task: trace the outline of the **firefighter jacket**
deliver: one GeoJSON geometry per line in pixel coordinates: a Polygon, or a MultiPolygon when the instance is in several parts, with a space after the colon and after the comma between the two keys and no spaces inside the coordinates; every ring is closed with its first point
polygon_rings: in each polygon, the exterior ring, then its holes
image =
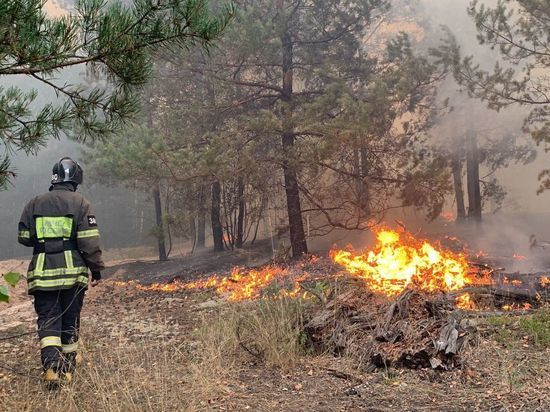
{"type": "Polygon", "coordinates": [[[88,286],[88,268],[93,273],[99,273],[104,267],[96,218],[91,209],[90,203],[80,194],[76,192],[72,184],[68,183],[52,185],[49,192],[38,196],[31,200],[24,208],[19,224],[18,241],[23,245],[34,248],[33,256],[29,265],[27,277],[29,295],[39,290],[44,291],[67,289],[80,285],[84,287],[88,286]]]}

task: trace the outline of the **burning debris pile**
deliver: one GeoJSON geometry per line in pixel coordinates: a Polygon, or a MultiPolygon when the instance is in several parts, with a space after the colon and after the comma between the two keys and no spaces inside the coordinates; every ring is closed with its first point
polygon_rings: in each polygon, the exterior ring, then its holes
{"type": "Polygon", "coordinates": [[[487,285],[491,283],[486,272],[471,272],[466,255],[462,253],[455,253],[404,232],[382,229],[377,232],[377,243],[374,248],[363,254],[340,250],[331,252],[331,257],[356,279],[367,284],[367,290],[348,283],[341,291],[334,291],[324,305],[320,307],[304,328],[313,345],[336,354],[350,354],[360,359],[367,369],[393,366],[397,367],[451,369],[461,363],[459,354],[471,336],[471,331],[461,325],[460,321],[450,315],[456,307],[472,309],[473,305],[469,294],[458,293],[452,298],[447,297],[441,300],[444,293],[460,291],[471,285],[487,285]]]}
{"type": "Polygon", "coordinates": [[[468,312],[497,307],[503,310],[530,309],[532,305],[548,299],[548,277],[542,275],[498,275],[486,264],[472,264],[465,252],[454,253],[438,244],[418,239],[408,233],[382,229],[377,232],[377,245],[365,253],[356,254],[352,251],[333,251],[330,256],[357,280],[345,283],[342,288],[333,292],[313,314],[304,328],[313,346],[337,354],[347,354],[357,357],[366,369],[397,367],[449,370],[463,364],[461,353],[475,335],[475,328],[469,324],[468,312]],[[367,289],[357,287],[357,281],[366,283],[367,289]]]}
{"type": "Polygon", "coordinates": [[[401,233],[387,229],[381,229],[376,232],[378,242],[373,249],[364,254],[353,255],[353,252],[340,250],[331,252],[333,260],[342,265],[351,274],[363,280],[371,291],[391,296],[401,293],[408,288],[428,292],[455,291],[473,284],[490,284],[487,273],[477,272],[471,273],[466,255],[462,253],[455,253],[432,244],[425,240],[419,240],[407,232],[403,231],[401,233]]]}
{"type": "MultiPolygon", "coordinates": [[[[509,294],[497,284],[501,281],[497,281],[490,287],[469,287],[470,293],[463,290],[447,292],[427,292],[420,289],[407,288],[397,295],[393,294],[384,295],[357,286],[358,280],[342,282],[339,288],[332,291],[323,304],[316,307],[304,328],[312,346],[318,350],[357,358],[366,370],[391,367],[417,368],[431,368],[439,370],[448,370],[462,366],[464,349],[475,342],[476,330],[472,317],[497,315],[510,310],[522,311],[529,310],[535,305],[549,300],[548,277],[529,276],[532,285],[537,285],[538,293],[528,298],[523,289],[509,294]],[[498,301],[500,306],[494,305],[498,301]]],[[[502,285],[508,285],[515,290],[525,285],[526,279],[520,284],[513,285],[511,280],[507,278],[502,285]]]]}

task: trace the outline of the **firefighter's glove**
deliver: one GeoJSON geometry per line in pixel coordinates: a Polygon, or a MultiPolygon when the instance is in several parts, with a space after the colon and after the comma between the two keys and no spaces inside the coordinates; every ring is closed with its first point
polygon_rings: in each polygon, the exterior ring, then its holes
{"type": "Polygon", "coordinates": [[[100,271],[94,271],[91,276],[92,278],[91,286],[94,287],[98,285],[102,277],[100,271]]]}

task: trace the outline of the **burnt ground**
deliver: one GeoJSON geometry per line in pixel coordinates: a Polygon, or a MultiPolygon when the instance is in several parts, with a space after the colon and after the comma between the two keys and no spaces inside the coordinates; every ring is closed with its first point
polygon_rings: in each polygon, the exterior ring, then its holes
{"type": "MultiPolygon", "coordinates": [[[[357,372],[350,360],[329,355],[303,355],[289,368],[283,370],[266,365],[263,361],[241,350],[228,364],[227,371],[217,376],[209,375],[209,368],[200,369],[195,362],[197,351],[197,333],[205,324],[218,319],[229,304],[213,300],[210,292],[181,291],[170,293],[138,289],[133,285],[120,286],[112,280],[138,280],[143,283],[164,282],[177,278],[189,278],[227,271],[234,265],[259,265],[267,260],[271,251],[268,244],[256,249],[216,255],[204,252],[192,257],[179,257],[163,263],[143,260],[115,264],[106,271],[106,281],[99,287],[89,291],[83,314],[84,361],[75,384],[56,393],[49,392],[41,386],[36,337],[32,334],[9,340],[0,340],[0,410],[13,411],[36,410],[59,411],[179,411],[183,410],[234,411],[387,411],[391,410],[412,411],[550,411],[550,348],[519,327],[513,315],[502,322],[479,318],[474,321],[479,330],[478,339],[467,351],[467,367],[449,372],[435,372],[428,370],[379,370],[373,373],[357,372]]],[[[13,307],[0,307],[0,338],[33,330],[34,318],[30,300],[25,297],[23,288],[19,285],[13,307]]]]}
{"type": "Polygon", "coordinates": [[[263,265],[270,260],[273,254],[270,241],[259,241],[254,246],[236,250],[213,253],[208,249],[196,251],[193,255],[177,256],[171,258],[165,262],[159,262],[153,259],[140,259],[114,264],[104,271],[105,277],[124,281],[135,280],[143,284],[168,282],[175,279],[188,280],[215,273],[222,274],[230,272],[233,267],[238,266],[254,267],[263,265]]]}

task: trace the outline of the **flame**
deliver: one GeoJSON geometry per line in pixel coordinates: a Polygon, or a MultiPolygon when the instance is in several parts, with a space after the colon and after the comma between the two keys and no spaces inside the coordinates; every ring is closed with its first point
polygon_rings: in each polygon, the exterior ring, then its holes
{"type": "Polygon", "coordinates": [[[513,259],[520,261],[526,260],[526,256],[515,254],[513,255],[513,259]]]}
{"type": "Polygon", "coordinates": [[[442,212],[440,215],[440,217],[444,220],[448,222],[451,222],[455,220],[455,218],[454,213],[450,212],[442,212]]]}
{"type": "Polygon", "coordinates": [[[521,304],[511,303],[513,304],[507,304],[501,307],[505,311],[525,310],[529,310],[533,308],[533,307],[529,302],[525,302],[521,304]]]}
{"type": "Polygon", "coordinates": [[[478,259],[487,258],[489,256],[488,253],[482,250],[478,250],[474,255],[474,257],[478,259]]]}
{"type": "Polygon", "coordinates": [[[515,279],[510,280],[508,277],[504,277],[502,283],[505,284],[510,284],[514,286],[520,286],[524,283],[521,280],[515,279]]]}
{"type": "Polygon", "coordinates": [[[540,286],[541,284],[542,288],[546,288],[546,287],[550,286],[550,278],[546,276],[545,276],[540,279],[540,286]]]}
{"type": "Polygon", "coordinates": [[[415,238],[412,234],[404,231],[399,232],[384,228],[376,231],[377,242],[373,249],[363,254],[356,254],[348,250],[332,250],[331,255],[332,259],[344,267],[348,273],[364,280],[372,291],[391,296],[398,294],[409,287],[428,292],[458,290],[468,285],[483,282],[469,273],[467,260],[465,254],[444,250],[441,246],[431,244],[427,241],[415,238]]]}
{"type": "MultiPolygon", "coordinates": [[[[376,229],[377,242],[372,249],[360,254],[355,253],[351,250],[332,250],[330,254],[331,258],[346,269],[347,275],[360,279],[373,291],[390,297],[398,294],[408,288],[429,292],[443,292],[460,290],[469,285],[486,285],[492,283],[491,272],[479,273],[469,268],[466,253],[458,253],[444,248],[438,243],[431,243],[426,240],[417,238],[404,230],[396,231],[384,228],[376,229]]],[[[177,280],[168,284],[160,283],[149,285],[141,285],[136,282],[129,282],[139,289],[151,291],[170,292],[185,290],[213,289],[216,293],[230,301],[250,300],[267,297],[294,297],[304,294],[303,282],[334,276],[342,276],[342,272],[329,275],[325,273],[315,275],[316,264],[320,258],[315,257],[290,267],[267,266],[259,269],[250,269],[234,268],[228,276],[215,275],[206,279],[191,281],[177,280]]],[[[461,308],[474,309],[475,305],[470,295],[464,293],[456,299],[456,305],[461,308]]]]}
{"type": "Polygon", "coordinates": [[[465,293],[463,294],[458,296],[455,301],[455,306],[458,308],[465,310],[473,310],[477,309],[475,302],[472,299],[470,294],[469,293],[465,293]]]}
{"type": "Polygon", "coordinates": [[[214,289],[219,296],[226,296],[229,301],[237,301],[258,299],[266,292],[275,297],[298,297],[303,291],[300,283],[310,279],[309,273],[305,272],[298,276],[294,276],[286,269],[274,266],[270,266],[257,270],[247,270],[236,267],[232,271],[230,275],[225,277],[215,275],[203,280],[184,282],[180,280],[176,280],[170,283],[154,283],[150,285],[142,285],[137,282],[113,282],[117,286],[131,285],[142,291],[174,292],[188,290],[214,289]],[[274,290],[268,291],[271,286],[274,290]]]}
{"type": "MultiPolygon", "coordinates": [[[[237,301],[255,299],[259,298],[265,289],[277,281],[283,281],[289,279],[289,273],[287,270],[271,266],[258,270],[251,270],[243,272],[238,268],[234,269],[229,277],[222,278],[216,286],[216,290],[218,294],[223,295],[228,294],[228,300],[233,301],[237,301]]],[[[300,286],[297,280],[293,285],[293,289],[289,291],[288,289],[282,288],[276,293],[282,296],[296,296],[300,290],[300,286]]]]}

